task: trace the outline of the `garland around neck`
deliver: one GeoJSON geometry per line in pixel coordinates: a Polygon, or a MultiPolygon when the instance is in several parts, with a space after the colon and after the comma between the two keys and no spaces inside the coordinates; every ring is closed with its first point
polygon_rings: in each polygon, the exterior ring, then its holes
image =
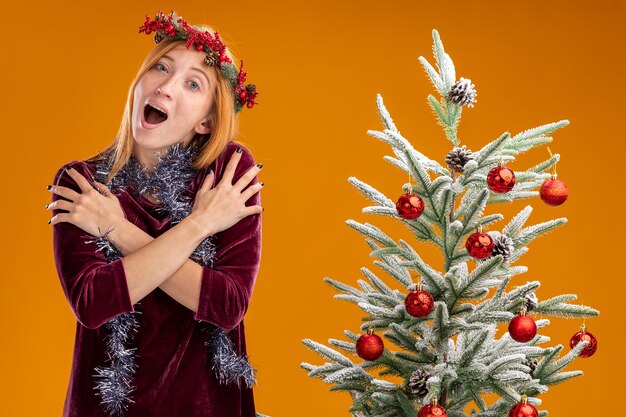
{"type": "MultiPolygon", "coordinates": [[[[170,216],[172,227],[190,214],[193,204],[192,196],[188,194],[190,183],[198,172],[191,166],[199,148],[193,144],[184,149],[182,142],[171,146],[164,155],[156,153],[158,161],[153,171],[145,169],[133,155],[125,166],[106,184],[111,190],[130,186],[139,194],[151,193],[157,197],[160,205],[154,209],[170,216]]],[[[108,333],[105,337],[107,366],[95,367],[97,381],[94,388],[101,399],[101,405],[108,414],[121,416],[128,408],[128,403],[133,402],[132,395],[135,389],[133,379],[137,366],[134,350],[131,345],[135,334],[140,331],[138,316],[141,312],[136,307],[134,312],[125,313],[112,319],[104,325],[108,333]]],[[[255,375],[256,371],[249,362],[247,355],[238,356],[234,349],[233,343],[224,330],[210,323],[198,321],[208,335],[204,343],[211,355],[212,367],[220,384],[235,384],[239,387],[242,379],[247,387],[251,388],[256,381],[255,375]]],[[[214,236],[209,236],[201,242],[189,257],[205,267],[212,267],[216,251],[214,236]]],[[[103,251],[108,262],[113,262],[123,256],[108,239],[106,233],[100,237],[86,236],[88,243],[95,243],[98,251],[103,251]]],[[[113,159],[106,156],[95,162],[96,171],[94,177],[98,181],[104,184],[112,166],[113,159]]]]}
{"type": "MultiPolygon", "coordinates": [[[[169,146],[164,153],[156,152],[157,161],[153,170],[146,169],[133,155],[120,171],[115,175],[107,185],[111,190],[126,187],[131,187],[139,194],[143,196],[148,193],[156,197],[159,203],[155,210],[160,213],[169,215],[171,219],[171,225],[174,226],[190,214],[193,203],[192,197],[187,193],[190,183],[198,172],[192,166],[194,159],[198,152],[198,146],[193,143],[185,148],[182,142],[169,146]]],[[[191,258],[207,266],[213,266],[213,259],[215,252],[214,235],[204,239],[201,243],[193,252],[191,258]]],[[[105,182],[113,163],[112,158],[105,158],[97,162],[96,173],[96,181],[105,182]]]]}

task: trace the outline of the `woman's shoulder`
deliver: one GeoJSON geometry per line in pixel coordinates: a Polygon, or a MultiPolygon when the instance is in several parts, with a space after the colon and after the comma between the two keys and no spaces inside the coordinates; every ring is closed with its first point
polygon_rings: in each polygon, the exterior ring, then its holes
{"type": "Polygon", "coordinates": [[[231,141],[226,146],[213,163],[203,171],[204,176],[208,175],[209,169],[214,170],[218,178],[221,177],[233,154],[237,149],[241,148],[241,158],[236,169],[235,176],[239,173],[248,169],[254,165],[255,165],[254,158],[251,151],[242,143],[231,141]]]}
{"type": "Polygon", "coordinates": [[[251,164],[254,162],[254,159],[251,151],[243,144],[238,142],[230,141],[220,156],[222,157],[226,164],[227,164],[231,157],[233,153],[237,151],[238,147],[242,149],[242,153],[240,162],[240,166],[243,162],[244,165],[248,163],[251,164]]]}
{"type": "Polygon", "coordinates": [[[237,181],[245,172],[255,164],[254,158],[251,151],[245,145],[238,142],[230,141],[212,164],[198,172],[192,184],[192,187],[194,191],[200,188],[210,170],[214,170],[215,174],[214,183],[216,184],[220,181],[229,162],[234,152],[236,152],[238,148],[242,148],[242,153],[241,158],[238,164],[233,177],[233,182],[237,181]]]}
{"type": "Polygon", "coordinates": [[[73,181],[66,172],[66,169],[72,168],[88,179],[91,183],[93,181],[96,170],[96,162],[93,158],[89,158],[84,160],[72,160],[63,164],[57,171],[54,176],[54,180],[53,183],[58,186],[62,180],[63,181],[65,177],[73,182],[73,181]]]}

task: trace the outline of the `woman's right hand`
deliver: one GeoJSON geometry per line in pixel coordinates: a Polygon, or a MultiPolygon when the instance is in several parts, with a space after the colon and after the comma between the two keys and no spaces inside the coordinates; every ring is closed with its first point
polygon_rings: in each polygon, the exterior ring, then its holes
{"type": "Polygon", "coordinates": [[[261,205],[249,206],[244,205],[250,198],[264,186],[259,182],[242,191],[256,176],[261,169],[260,164],[253,166],[233,185],[232,183],[236,168],[241,158],[242,153],[235,151],[226,167],[221,182],[212,188],[215,176],[213,171],[205,177],[204,182],[196,194],[193,207],[190,215],[203,233],[205,237],[209,236],[229,228],[248,215],[260,213],[264,210],[261,205]]]}

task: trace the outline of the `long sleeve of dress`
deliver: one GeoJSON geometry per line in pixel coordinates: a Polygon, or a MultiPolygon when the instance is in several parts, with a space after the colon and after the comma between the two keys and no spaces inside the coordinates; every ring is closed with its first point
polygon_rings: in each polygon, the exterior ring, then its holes
{"type": "MultiPolygon", "coordinates": [[[[212,323],[225,330],[230,330],[236,327],[242,320],[248,308],[254,285],[259,268],[261,255],[261,214],[253,214],[247,216],[228,229],[216,234],[218,248],[212,267],[203,267],[200,295],[198,309],[195,315],[195,319],[212,323]]],[[[252,155],[246,148],[242,146],[242,154],[233,179],[233,184],[255,164],[252,155]]],[[[216,166],[215,185],[221,178],[225,167],[237,146],[229,146],[216,166]]],[[[257,192],[246,202],[246,206],[260,205],[260,193],[257,192]]],[[[255,177],[248,186],[256,184],[259,180],[255,177]]]]}
{"type": "MultiPolygon", "coordinates": [[[[66,297],[78,321],[85,327],[95,329],[118,315],[128,312],[134,311],[129,294],[122,258],[108,264],[104,253],[98,251],[95,243],[87,243],[93,236],[74,225],[68,222],[61,222],[53,225],[53,241],[55,265],[66,297]]],[[[87,178],[91,176],[84,164],[71,162],[64,166],[56,173],[53,184],[70,188],[81,194],[81,190],[71,177],[64,171],[65,167],[71,166],[87,178]]],[[[52,201],[64,198],[53,193],[52,201]]],[[[55,209],[54,214],[66,211],[55,209]]]]}

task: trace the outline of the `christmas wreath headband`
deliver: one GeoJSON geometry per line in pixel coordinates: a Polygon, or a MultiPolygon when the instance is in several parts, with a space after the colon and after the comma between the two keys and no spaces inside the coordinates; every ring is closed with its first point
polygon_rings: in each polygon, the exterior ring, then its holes
{"type": "Polygon", "coordinates": [[[210,66],[217,65],[232,87],[234,92],[234,105],[236,113],[244,107],[251,108],[256,104],[255,99],[258,94],[255,84],[244,84],[247,74],[243,69],[243,60],[238,70],[226,53],[226,48],[216,31],[213,36],[209,31],[191,25],[172,10],[166,17],[160,10],[154,19],[146,15],[146,20],[139,29],[139,33],[150,34],[154,32],[154,41],[159,44],[163,39],[178,40],[186,40],[186,47],[206,52],[205,63],[210,66]]]}

